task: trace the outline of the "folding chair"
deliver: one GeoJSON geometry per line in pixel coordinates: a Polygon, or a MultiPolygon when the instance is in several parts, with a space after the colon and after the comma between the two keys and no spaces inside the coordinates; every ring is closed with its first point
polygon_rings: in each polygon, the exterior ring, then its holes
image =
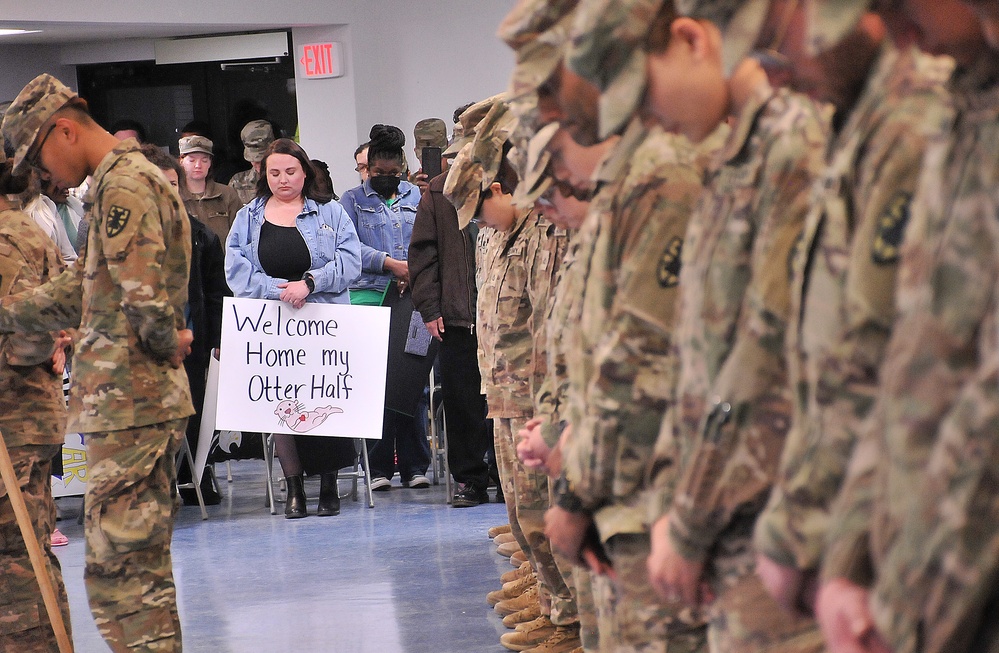
{"type": "Polygon", "coordinates": [[[185,483],[176,483],[177,489],[194,489],[200,508],[203,520],[207,520],[208,516],[199,483],[197,482],[196,478],[194,458],[189,445],[186,436],[181,438],[181,446],[176,456],[175,467],[179,468],[182,461],[186,459],[192,474],[192,481],[185,483]]]}
{"type": "Polygon", "coordinates": [[[440,385],[436,383],[433,369],[431,368],[429,379],[430,394],[428,404],[429,431],[430,435],[433,483],[438,486],[441,476],[444,477],[447,495],[447,503],[451,503],[454,492],[454,482],[449,469],[447,450],[446,420],[444,412],[443,395],[440,385]]]}
{"type": "MultiPolygon", "coordinates": [[[[354,464],[349,472],[340,471],[338,475],[338,481],[348,479],[352,480],[352,488],[350,494],[353,501],[358,501],[358,480],[363,479],[365,483],[367,503],[369,508],[374,508],[373,496],[370,484],[370,475],[367,448],[363,439],[354,438],[355,453],[354,464]]],[[[275,455],[274,434],[266,434],[264,444],[264,454],[267,473],[266,478],[267,504],[272,515],[277,514],[275,493],[273,471],[275,455]]],[[[285,490],[283,477],[277,482],[282,494],[285,490]]]]}

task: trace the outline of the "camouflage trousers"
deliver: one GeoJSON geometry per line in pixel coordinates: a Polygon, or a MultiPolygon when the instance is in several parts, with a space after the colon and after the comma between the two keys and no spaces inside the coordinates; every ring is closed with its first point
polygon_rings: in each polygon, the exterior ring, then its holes
{"type": "Polygon", "coordinates": [[[650,550],[650,536],[645,534],[615,534],[604,544],[615,573],[615,580],[602,575],[593,577],[593,593],[597,608],[600,650],[605,653],[702,653],[707,651],[706,630],[699,616],[677,604],[664,603],[658,596],[649,582],[646,563],[650,550]]]}
{"type": "MultiPolygon", "coordinates": [[[[0,653],[57,653],[58,648],[35,575],[5,487],[0,480],[0,653]]],[[[60,451],[60,445],[30,445],[10,448],[9,452],[28,511],[32,518],[36,537],[48,561],[50,576],[59,599],[65,627],[70,628],[69,606],[60,565],[51,548],[51,535],[55,525],[56,510],[51,491],[51,461],[60,451]]]]}
{"type": "Polygon", "coordinates": [[[571,589],[571,564],[564,559],[558,562],[544,533],[544,515],[549,506],[548,477],[542,472],[537,472],[526,469],[517,458],[515,436],[527,421],[522,418],[494,418],[494,436],[496,459],[506,501],[506,505],[513,534],[528,558],[539,579],[543,605],[546,600],[550,600],[552,622],[558,625],[566,625],[578,622],[576,602],[571,589]]]}
{"type": "Polygon", "coordinates": [[[581,643],[584,653],[598,653],[600,649],[600,642],[597,609],[593,594],[592,575],[588,569],[578,566],[573,566],[572,570],[574,595],[576,600],[580,629],[580,635],[581,643]]]}
{"type": "Polygon", "coordinates": [[[98,629],[114,653],[142,651],[175,653],[182,650],[170,548],[177,503],[175,487],[175,457],[186,429],[186,418],[148,426],[86,435],[90,472],[85,501],[86,564],[84,578],[92,613],[98,629]]]}

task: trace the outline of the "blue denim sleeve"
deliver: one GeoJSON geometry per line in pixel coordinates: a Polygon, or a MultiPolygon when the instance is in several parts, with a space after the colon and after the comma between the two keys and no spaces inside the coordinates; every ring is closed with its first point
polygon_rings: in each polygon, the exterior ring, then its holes
{"type": "Polygon", "coordinates": [[[281,291],[276,285],[285,281],[268,276],[252,258],[249,210],[249,204],[238,212],[226,241],[225,262],[225,275],[228,286],[236,297],[268,299],[279,300],[281,291]]]}
{"type": "Polygon", "coordinates": [[[322,224],[329,225],[336,234],[336,245],[327,262],[321,268],[309,271],[315,280],[317,292],[330,292],[339,294],[345,291],[361,275],[361,245],[352,221],[348,217],[347,211],[334,201],[319,207],[319,219],[322,224]]]}

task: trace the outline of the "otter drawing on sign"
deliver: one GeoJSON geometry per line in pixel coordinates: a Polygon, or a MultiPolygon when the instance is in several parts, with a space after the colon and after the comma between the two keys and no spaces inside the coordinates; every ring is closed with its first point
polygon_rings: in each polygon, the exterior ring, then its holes
{"type": "Polygon", "coordinates": [[[274,412],[283,423],[292,430],[299,433],[305,433],[321,425],[330,415],[344,412],[341,408],[330,406],[320,407],[311,411],[304,411],[304,405],[300,402],[289,400],[285,400],[280,402],[274,412]]]}

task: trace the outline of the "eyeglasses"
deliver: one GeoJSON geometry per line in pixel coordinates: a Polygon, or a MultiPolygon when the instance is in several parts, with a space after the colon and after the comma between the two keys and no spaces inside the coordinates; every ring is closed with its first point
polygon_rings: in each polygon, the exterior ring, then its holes
{"type": "Polygon", "coordinates": [[[50,175],[49,171],[41,164],[40,159],[41,152],[48,138],[57,126],[54,122],[49,128],[42,139],[34,150],[34,152],[25,157],[25,160],[29,166],[33,168],[41,174],[46,177],[50,175]]]}
{"type": "Polygon", "coordinates": [[[357,172],[365,172],[368,170],[368,166],[365,164],[359,164],[353,169],[357,172]]]}

